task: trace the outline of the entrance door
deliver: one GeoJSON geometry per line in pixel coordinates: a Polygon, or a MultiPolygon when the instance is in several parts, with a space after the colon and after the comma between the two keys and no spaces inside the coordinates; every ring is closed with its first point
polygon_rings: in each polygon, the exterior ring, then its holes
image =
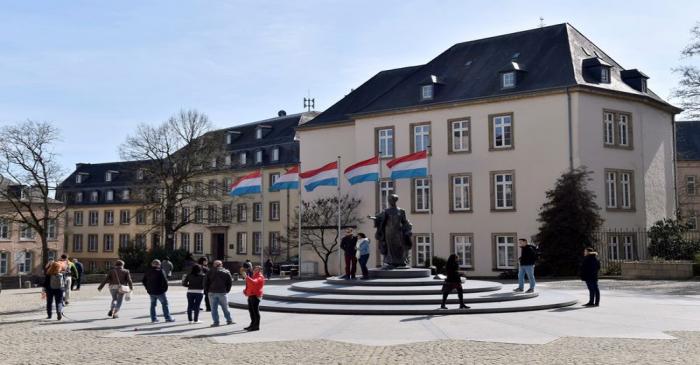
{"type": "Polygon", "coordinates": [[[225,255],[225,234],[220,233],[212,234],[212,254],[215,260],[220,260],[224,261],[225,255]]]}

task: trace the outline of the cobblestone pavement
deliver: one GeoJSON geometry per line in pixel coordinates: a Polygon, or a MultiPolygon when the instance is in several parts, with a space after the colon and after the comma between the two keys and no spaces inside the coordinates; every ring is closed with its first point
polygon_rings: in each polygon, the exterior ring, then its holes
{"type": "MultiPolygon", "coordinates": [[[[225,326],[203,335],[194,335],[187,331],[170,331],[171,335],[148,335],[150,325],[135,326],[126,319],[98,319],[105,325],[88,328],[82,325],[99,320],[70,319],[63,323],[41,319],[44,315],[38,289],[3,291],[0,295],[0,364],[129,364],[138,363],[161,364],[225,363],[272,364],[410,364],[417,363],[476,364],[700,364],[700,331],[667,331],[668,339],[613,338],[609,337],[564,337],[542,344],[515,344],[511,343],[456,340],[427,341],[378,346],[326,340],[320,338],[290,341],[227,343],[221,340],[237,336],[242,326],[238,324],[232,327],[225,326]],[[134,328],[141,330],[138,336],[128,333],[134,328]]],[[[620,291],[623,299],[630,299],[630,306],[634,305],[634,299],[650,294],[649,287],[664,293],[677,293],[688,301],[684,306],[692,310],[697,310],[696,292],[700,283],[626,282],[609,281],[602,284],[610,291],[620,291]]],[[[80,302],[106,304],[108,300],[105,293],[98,293],[93,286],[87,285],[73,296],[74,309],[80,308],[80,302]]],[[[578,291],[579,282],[548,282],[541,286],[578,291]]],[[[135,300],[130,303],[143,316],[136,321],[148,321],[147,310],[135,300]]],[[[181,311],[177,311],[178,322],[168,329],[187,328],[181,311]]],[[[524,321],[534,319],[527,313],[515,314],[524,321]]],[[[243,311],[233,313],[237,321],[242,322],[243,311]]],[[[348,323],[352,323],[353,317],[346,315],[348,323]]],[[[103,313],[103,306],[95,309],[103,313]]],[[[356,337],[362,337],[364,333],[356,333],[356,337]]],[[[154,333],[165,327],[154,328],[154,333]]],[[[658,301],[667,297],[654,297],[658,301]]],[[[699,312],[682,312],[686,315],[699,312]]],[[[648,313],[652,318],[657,313],[648,313]]],[[[625,317],[622,310],[618,315],[625,317]]],[[[472,316],[450,317],[467,318],[472,316]]]]}

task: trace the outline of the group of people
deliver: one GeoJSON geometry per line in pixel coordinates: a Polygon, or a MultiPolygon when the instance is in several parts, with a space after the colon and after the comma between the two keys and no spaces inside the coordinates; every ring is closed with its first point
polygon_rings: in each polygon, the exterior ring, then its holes
{"type": "Polygon", "coordinates": [[[369,273],[367,265],[370,255],[370,241],[365,234],[360,232],[355,236],[352,228],[347,228],[345,231],[345,235],[341,240],[340,247],[343,251],[345,264],[345,275],[341,278],[348,280],[355,280],[358,261],[360,266],[362,274],[361,280],[369,280],[369,273]]]}
{"type": "Polygon", "coordinates": [[[47,319],[51,319],[54,306],[55,306],[58,321],[63,318],[63,307],[69,304],[71,291],[74,290],[80,290],[83,272],[83,265],[76,259],[70,259],[64,254],[57,260],[49,260],[47,264],[44,268],[44,277],[42,295],[46,300],[47,319]]]}
{"type": "MultiPolygon", "coordinates": [[[[201,303],[205,301],[205,311],[211,312],[212,322],[211,327],[217,327],[221,325],[219,313],[220,308],[227,325],[235,324],[229,309],[227,295],[231,289],[233,280],[230,271],[223,267],[222,261],[215,260],[210,270],[207,258],[203,257],[196,261],[185,264],[187,272],[182,281],[182,285],[187,288],[187,315],[189,323],[201,323],[200,319],[201,303]]],[[[150,298],[150,318],[153,323],[159,322],[157,314],[157,307],[160,302],[163,318],[167,323],[176,321],[171,314],[167,294],[169,284],[167,279],[172,276],[172,265],[169,260],[161,261],[155,258],[143,276],[142,283],[150,298]]],[[[123,261],[118,260],[97,289],[101,290],[108,285],[112,297],[108,317],[117,318],[123,301],[133,289],[133,283],[129,270],[125,269],[123,261]]],[[[248,298],[251,323],[245,330],[250,331],[257,331],[260,327],[260,318],[259,305],[262,298],[265,279],[262,274],[261,266],[254,266],[248,262],[244,266],[248,265],[249,269],[241,270],[241,275],[245,277],[246,284],[243,292],[248,298]]]]}

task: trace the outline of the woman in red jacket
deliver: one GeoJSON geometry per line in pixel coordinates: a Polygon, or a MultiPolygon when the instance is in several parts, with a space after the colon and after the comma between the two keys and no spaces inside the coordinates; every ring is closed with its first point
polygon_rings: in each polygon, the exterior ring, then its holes
{"type": "Polygon", "coordinates": [[[251,319],[251,324],[244,329],[248,331],[258,331],[260,323],[260,314],[259,307],[263,294],[263,288],[265,279],[261,272],[261,266],[257,265],[253,270],[252,275],[245,275],[246,285],[244,291],[244,295],[248,297],[248,307],[251,319]]]}

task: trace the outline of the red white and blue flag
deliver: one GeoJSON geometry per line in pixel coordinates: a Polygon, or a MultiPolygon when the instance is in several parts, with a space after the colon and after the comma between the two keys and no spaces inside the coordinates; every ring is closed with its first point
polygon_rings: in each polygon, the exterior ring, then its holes
{"type": "Polygon", "coordinates": [[[338,186],[338,163],[336,162],[329,163],[319,168],[300,173],[300,178],[304,180],[303,183],[305,190],[309,192],[314,190],[318,186],[338,186]]]}
{"type": "Polygon", "coordinates": [[[291,168],[286,172],[282,175],[274,182],[270,188],[270,191],[275,192],[275,191],[299,189],[299,166],[295,166],[291,168]]]}
{"type": "Polygon", "coordinates": [[[262,176],[261,171],[257,171],[242,177],[230,186],[229,196],[241,196],[243,195],[261,193],[262,191],[262,176]]]}
{"type": "Polygon", "coordinates": [[[389,161],[387,165],[391,172],[390,176],[392,180],[420,177],[426,177],[428,174],[428,168],[427,151],[423,150],[418,152],[403,156],[397,158],[389,161]]]}
{"type": "Polygon", "coordinates": [[[344,173],[350,184],[352,185],[364,182],[375,182],[379,180],[379,158],[376,156],[371,158],[354,164],[345,169],[344,173]]]}

